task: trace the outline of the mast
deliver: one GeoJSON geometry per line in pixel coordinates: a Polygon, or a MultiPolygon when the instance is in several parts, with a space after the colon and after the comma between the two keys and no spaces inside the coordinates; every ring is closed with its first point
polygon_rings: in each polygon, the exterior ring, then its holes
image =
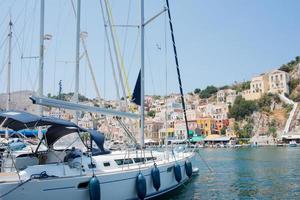
{"type": "MultiPolygon", "coordinates": [[[[11,93],[11,85],[10,87],[11,81],[11,56],[12,50],[11,46],[12,40],[12,28],[13,22],[12,24],[11,19],[10,17],[9,26],[9,35],[8,33],[9,41],[9,53],[8,58],[7,75],[7,95],[6,110],[8,110],[10,109],[11,93]]],[[[7,128],[6,127],[5,134],[5,135],[6,140],[9,136],[9,133],[7,128]]]]}
{"type": "MultiPolygon", "coordinates": [[[[41,97],[43,96],[43,86],[44,68],[44,18],[45,4],[45,0],[41,0],[40,15],[40,46],[39,55],[39,81],[38,92],[38,96],[41,97]]],[[[38,108],[39,115],[43,116],[43,108],[44,107],[40,106],[38,108]]]]}
{"type": "Polygon", "coordinates": [[[144,146],[144,120],[145,122],[144,113],[144,0],[140,0],[140,39],[140,56],[141,74],[141,104],[140,108],[141,120],[141,132],[140,143],[142,149],[144,146]]]}
{"type": "Polygon", "coordinates": [[[8,33],[9,41],[9,52],[8,59],[7,76],[7,99],[6,110],[9,110],[10,109],[11,95],[11,56],[12,50],[11,46],[12,40],[12,26],[13,24],[10,18],[9,25],[9,35],[8,33]]]}
{"type": "MultiPolygon", "coordinates": [[[[80,50],[80,21],[81,9],[80,11],[81,4],[81,0],[77,0],[77,17],[76,34],[76,58],[75,75],[75,90],[74,95],[75,103],[78,103],[79,101],[79,70],[80,54],[79,56],[80,50]]],[[[75,123],[78,124],[78,113],[76,110],[75,115],[75,123]]]]}

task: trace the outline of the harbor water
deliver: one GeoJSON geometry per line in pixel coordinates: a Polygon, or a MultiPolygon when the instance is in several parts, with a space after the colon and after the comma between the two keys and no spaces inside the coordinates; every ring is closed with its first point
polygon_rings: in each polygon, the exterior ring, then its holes
{"type": "Polygon", "coordinates": [[[300,199],[300,148],[284,147],[266,147],[252,148],[215,149],[209,149],[207,148],[199,150],[201,157],[198,157],[196,162],[200,170],[198,176],[194,177],[192,181],[179,189],[159,199],[177,200],[188,199],[300,199]],[[210,171],[201,158],[205,160],[212,170],[210,171]]]}

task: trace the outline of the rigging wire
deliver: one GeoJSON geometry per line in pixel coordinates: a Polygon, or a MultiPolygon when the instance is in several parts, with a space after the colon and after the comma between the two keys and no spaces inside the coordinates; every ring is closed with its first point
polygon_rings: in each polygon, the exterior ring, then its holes
{"type": "Polygon", "coordinates": [[[165,72],[165,95],[164,102],[166,107],[165,110],[165,136],[166,148],[168,143],[167,144],[168,128],[168,108],[167,104],[168,86],[168,66],[167,57],[168,53],[167,44],[167,15],[165,11],[164,18],[164,50],[165,72]]]}
{"type": "Polygon", "coordinates": [[[129,0],[129,2],[127,16],[126,22],[125,33],[123,45],[122,57],[124,58],[124,55],[127,41],[128,29],[129,20],[130,16],[131,8],[131,0],[129,0]]]}
{"type": "Polygon", "coordinates": [[[104,14],[104,9],[102,4],[102,0],[99,1],[100,4],[102,20],[103,20],[105,36],[104,37],[106,40],[109,53],[110,62],[111,62],[112,71],[114,79],[116,90],[118,100],[122,100],[120,98],[119,87],[117,77],[115,70],[114,63],[112,55],[111,47],[110,46],[110,42],[107,31],[106,22],[104,14]]]}
{"type": "MultiPolygon", "coordinates": [[[[123,77],[125,82],[125,86],[127,91],[127,95],[130,100],[131,98],[131,90],[128,81],[128,76],[126,72],[124,64],[124,60],[121,54],[120,47],[118,39],[117,34],[114,27],[111,27],[112,32],[114,39],[115,37],[116,45],[116,53],[119,60],[120,58],[120,62],[121,72],[122,73],[124,77],[123,77]]],[[[115,24],[114,21],[112,13],[112,9],[110,3],[109,4],[108,0],[105,0],[107,6],[106,6],[108,10],[108,15],[111,20],[113,26],[115,24]]],[[[127,96],[123,97],[126,98],[126,97],[127,96]]],[[[121,81],[123,81],[122,79],[121,81]]]]}
{"type": "MultiPolygon", "coordinates": [[[[106,42],[105,33],[103,34],[104,35],[103,40],[103,55],[104,53],[103,57],[104,55],[103,59],[104,57],[103,62],[103,99],[105,99],[106,95],[106,54],[107,54],[106,50],[107,46],[106,48],[106,42]]],[[[105,29],[104,31],[105,32],[105,29]]],[[[100,99],[99,100],[100,102],[100,99]]]]}
{"type": "Polygon", "coordinates": [[[170,10],[169,4],[169,0],[166,0],[168,14],[170,30],[171,31],[171,35],[173,46],[175,61],[178,78],[179,87],[180,91],[182,104],[183,108],[185,122],[186,126],[187,136],[188,142],[189,140],[189,130],[187,118],[186,111],[184,96],[182,86],[181,76],[180,72],[178,59],[176,46],[174,34],[172,22],[170,10]]]}
{"type": "MultiPolygon", "coordinates": [[[[35,2],[32,14],[32,20],[30,20],[32,23],[32,28],[30,28],[31,32],[31,39],[28,41],[34,41],[34,29],[35,25],[34,27],[36,16],[35,18],[36,12],[36,10],[38,2],[36,0],[35,2]]],[[[27,82],[28,80],[31,86],[31,88],[34,92],[35,88],[34,81],[31,75],[31,74],[35,74],[34,73],[33,69],[28,69],[27,71],[26,69],[27,75],[27,82]],[[30,73],[31,72],[33,73],[30,73]]],[[[32,55],[32,52],[33,44],[34,43],[30,42],[29,49],[29,55],[32,55]]],[[[28,68],[32,66],[33,66],[32,63],[32,58],[31,60],[30,58],[27,66],[28,68]]],[[[36,69],[36,73],[37,75],[37,71],[36,69]]]]}
{"type": "Polygon", "coordinates": [[[128,71],[128,76],[129,78],[132,70],[132,66],[134,66],[133,63],[135,58],[136,58],[138,59],[136,55],[137,53],[137,47],[139,39],[139,34],[140,36],[139,31],[139,29],[138,29],[136,38],[134,46],[131,57],[128,71]]]}
{"type": "Polygon", "coordinates": [[[58,12],[57,19],[55,34],[55,41],[54,54],[54,58],[53,75],[53,94],[56,94],[56,77],[57,65],[58,59],[57,61],[57,56],[59,53],[60,48],[59,47],[61,46],[60,37],[61,33],[60,29],[62,20],[62,13],[64,13],[65,7],[67,3],[66,0],[63,5],[61,0],[60,2],[58,11],[59,10],[62,12],[58,12]]]}
{"type": "Polygon", "coordinates": [[[24,24],[21,32],[22,34],[22,39],[21,50],[22,54],[21,52],[20,67],[20,90],[22,90],[23,84],[23,58],[22,60],[24,49],[24,44],[25,38],[24,40],[25,32],[25,28],[27,24],[27,19],[26,21],[27,16],[28,2],[29,1],[24,1],[26,2],[25,4],[25,8],[24,19],[23,24],[24,24]]]}
{"type": "MultiPolygon", "coordinates": [[[[146,51],[148,63],[149,67],[148,66],[150,73],[150,79],[152,84],[153,94],[156,94],[155,89],[155,85],[153,77],[152,68],[152,67],[149,54],[149,49],[147,45],[145,45],[146,49],[147,47],[146,51]]],[[[145,43],[147,44],[147,39],[145,36],[145,43]]]]}

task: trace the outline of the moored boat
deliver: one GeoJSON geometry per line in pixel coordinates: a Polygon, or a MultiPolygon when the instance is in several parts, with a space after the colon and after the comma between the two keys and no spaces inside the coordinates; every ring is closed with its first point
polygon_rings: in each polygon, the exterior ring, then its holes
{"type": "Polygon", "coordinates": [[[161,195],[178,187],[189,180],[192,176],[193,172],[197,172],[197,168],[192,167],[195,153],[187,150],[178,152],[174,151],[167,152],[149,151],[141,149],[111,152],[103,148],[104,138],[103,134],[94,130],[87,130],[77,126],[76,124],[64,120],[47,117],[41,117],[35,116],[38,120],[33,121],[23,120],[33,117],[30,113],[16,112],[11,117],[7,112],[0,114],[3,118],[9,118],[11,123],[4,126],[14,129],[19,129],[23,127],[29,127],[31,123],[32,128],[36,128],[40,126],[46,126],[47,130],[34,153],[24,154],[18,155],[15,160],[14,165],[17,169],[15,173],[2,173],[0,181],[0,199],[37,199],[42,196],[48,199],[60,198],[69,199],[89,199],[91,187],[89,183],[92,177],[96,177],[99,182],[99,199],[146,199],[161,195]],[[160,186],[157,190],[153,184],[153,180],[157,178],[151,175],[152,169],[157,169],[160,182],[160,186]],[[80,142],[82,133],[88,133],[90,137],[90,144],[85,144],[80,142]],[[62,149],[57,149],[62,146],[60,140],[65,137],[72,138],[67,140],[66,148],[62,149]],[[45,145],[48,150],[40,150],[40,145],[45,145]],[[144,177],[144,182],[139,182],[138,176],[144,177]],[[82,145],[75,146],[77,143],[82,145]],[[15,127],[13,124],[19,124],[15,127]],[[139,188],[144,189],[141,192],[139,188]]]}

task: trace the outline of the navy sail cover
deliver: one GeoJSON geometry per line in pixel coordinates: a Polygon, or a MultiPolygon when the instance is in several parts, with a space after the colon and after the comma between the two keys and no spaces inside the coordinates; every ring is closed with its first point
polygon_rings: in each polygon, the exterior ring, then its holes
{"type": "Polygon", "coordinates": [[[141,71],[140,69],[139,73],[136,83],[133,94],[131,101],[132,102],[140,106],[141,104],[141,71]]]}

